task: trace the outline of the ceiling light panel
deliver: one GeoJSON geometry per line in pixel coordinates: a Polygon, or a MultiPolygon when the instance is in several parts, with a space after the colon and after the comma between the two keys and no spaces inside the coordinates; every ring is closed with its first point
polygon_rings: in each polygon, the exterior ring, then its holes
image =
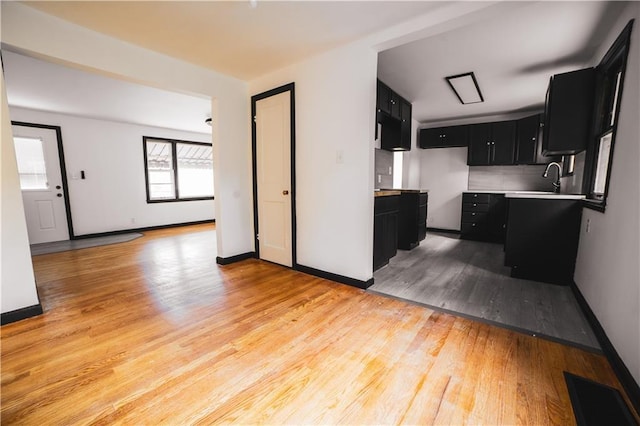
{"type": "Polygon", "coordinates": [[[452,89],[462,104],[471,104],[485,102],[474,74],[472,71],[468,73],[445,77],[445,78],[452,89]]]}

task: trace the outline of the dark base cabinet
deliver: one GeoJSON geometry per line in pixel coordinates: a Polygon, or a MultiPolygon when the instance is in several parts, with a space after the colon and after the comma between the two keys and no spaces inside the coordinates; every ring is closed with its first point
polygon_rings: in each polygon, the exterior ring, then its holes
{"type": "Polygon", "coordinates": [[[504,194],[464,192],[463,197],[461,227],[461,238],[465,239],[481,241],[496,242],[500,243],[504,241],[506,217],[506,207],[504,194]]]}
{"type": "Polygon", "coordinates": [[[577,253],[582,208],[579,200],[560,200],[517,198],[509,198],[506,240],[505,245],[505,265],[511,267],[513,277],[564,285],[570,284],[573,278],[577,253]]]}
{"type": "Polygon", "coordinates": [[[375,197],[374,204],[374,242],[373,265],[374,271],[389,263],[390,258],[394,257],[397,253],[398,239],[398,231],[400,200],[400,195],[393,195],[389,196],[383,196],[375,197]]]}
{"type": "Polygon", "coordinates": [[[405,250],[410,250],[419,245],[422,240],[426,237],[426,225],[428,202],[428,193],[416,191],[403,191],[400,200],[400,215],[398,239],[398,248],[405,250]]]}

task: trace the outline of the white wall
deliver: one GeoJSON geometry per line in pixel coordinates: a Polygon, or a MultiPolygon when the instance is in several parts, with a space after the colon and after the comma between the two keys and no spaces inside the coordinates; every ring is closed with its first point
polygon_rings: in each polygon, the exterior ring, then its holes
{"type": "Polygon", "coordinates": [[[217,233],[218,256],[227,257],[253,250],[252,190],[250,153],[248,96],[246,83],[231,77],[160,54],[81,27],[51,16],[16,2],[1,2],[2,18],[1,34],[4,47],[28,55],[160,88],[191,94],[200,94],[212,98],[212,115],[217,118],[213,127],[217,233]]]}
{"type": "Polygon", "coordinates": [[[372,277],[373,229],[373,195],[375,108],[376,80],[376,52],[364,45],[355,43],[290,66],[250,82],[250,93],[254,95],[291,82],[295,82],[296,134],[296,154],[297,262],[302,265],[360,280],[367,280],[372,277]],[[343,163],[336,163],[337,151],[342,151],[343,163]]]}
{"type": "Polygon", "coordinates": [[[28,241],[27,230],[18,175],[15,152],[6,98],[4,79],[4,73],[0,81],[0,88],[2,99],[2,113],[0,117],[2,121],[0,168],[1,183],[0,214],[0,235],[1,240],[0,251],[0,300],[1,312],[4,313],[39,304],[28,241]]]}
{"type": "Polygon", "coordinates": [[[412,118],[411,139],[411,150],[403,153],[403,171],[402,188],[409,189],[422,189],[420,186],[420,160],[421,156],[419,152],[423,151],[418,147],[418,132],[419,122],[413,119],[412,118]]]}
{"type": "Polygon", "coordinates": [[[640,3],[631,2],[620,20],[613,27],[594,60],[594,65],[599,62],[620,32],[630,19],[636,19],[633,30],[615,143],[606,212],[602,213],[587,209],[583,210],[582,224],[575,275],[575,282],[601,324],[618,353],[637,382],[640,383],[640,262],[640,174],[638,165],[640,161],[640,104],[640,68],[639,63],[640,41],[640,3]],[[586,233],[587,222],[591,232],[586,233]]]}
{"type": "Polygon", "coordinates": [[[142,136],[162,137],[201,142],[211,142],[211,135],[67,115],[10,107],[11,120],[60,126],[62,135],[74,234],[78,235],[214,219],[214,201],[210,200],[147,204],[146,198],[142,136]],[[79,175],[82,169],[86,172],[86,180],[73,179],[72,175],[79,175]]]}
{"type": "Polygon", "coordinates": [[[467,164],[467,147],[462,148],[447,148],[425,149],[420,151],[420,187],[429,190],[429,200],[427,222],[428,227],[452,230],[460,230],[462,199],[462,192],[467,190],[469,171],[467,164]]]}

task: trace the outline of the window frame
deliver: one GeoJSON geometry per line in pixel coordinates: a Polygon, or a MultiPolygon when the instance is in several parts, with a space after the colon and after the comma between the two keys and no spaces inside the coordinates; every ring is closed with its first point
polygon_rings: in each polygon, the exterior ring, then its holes
{"type": "Polygon", "coordinates": [[[216,196],[196,197],[188,197],[180,198],[179,190],[178,169],[177,146],[179,144],[186,144],[212,147],[213,143],[173,139],[163,137],[143,136],[143,153],[145,180],[146,202],[149,204],[162,203],[181,202],[210,200],[214,200],[216,196]],[[154,141],[171,144],[174,190],[175,198],[167,199],[150,199],[149,182],[149,174],[147,150],[147,141],[154,141]]]}
{"type": "Polygon", "coordinates": [[[592,134],[587,149],[585,160],[585,178],[583,182],[583,193],[587,194],[584,206],[601,212],[605,211],[611,176],[618,123],[620,114],[631,34],[634,20],[631,20],[621,32],[596,68],[596,84],[592,134]],[[611,134],[611,140],[603,193],[595,192],[601,141],[607,134],[611,134]],[[613,81],[617,82],[613,88],[605,83],[613,81]],[[610,110],[614,104],[616,106],[611,117],[610,110]],[[607,89],[614,89],[612,93],[607,89]]]}

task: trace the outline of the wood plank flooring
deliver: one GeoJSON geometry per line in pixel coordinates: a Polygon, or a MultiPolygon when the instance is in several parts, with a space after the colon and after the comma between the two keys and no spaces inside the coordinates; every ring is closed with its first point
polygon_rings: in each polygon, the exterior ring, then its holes
{"type": "Polygon", "coordinates": [[[395,300],[253,259],[226,266],[215,265],[215,231],[211,224],[144,233],[144,237],[126,243],[34,257],[34,265],[45,314],[1,327],[2,382],[1,386],[1,424],[209,424],[213,423],[270,424],[574,424],[574,419],[562,371],[568,371],[621,389],[604,356],[395,300]]]}
{"type": "Polygon", "coordinates": [[[390,264],[374,273],[375,284],[368,289],[373,291],[424,304],[431,307],[503,325],[534,334],[545,336],[596,350],[600,349],[598,342],[569,287],[524,280],[510,277],[510,268],[504,266],[503,246],[499,244],[462,240],[455,234],[429,233],[417,248],[410,251],[398,251],[398,255],[391,259],[390,264]]]}

